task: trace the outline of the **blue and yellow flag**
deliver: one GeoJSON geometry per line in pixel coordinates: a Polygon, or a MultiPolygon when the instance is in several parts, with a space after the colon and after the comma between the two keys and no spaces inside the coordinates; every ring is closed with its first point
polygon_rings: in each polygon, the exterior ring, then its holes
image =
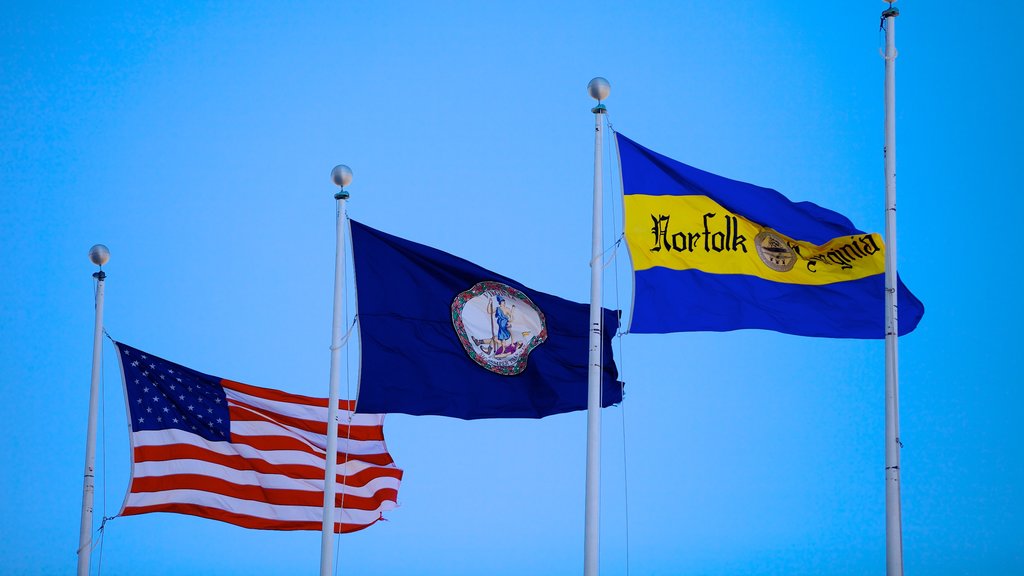
{"type": "MultiPolygon", "coordinates": [[[[808,202],[792,202],[776,191],[710,174],[647,149],[617,133],[625,206],[625,235],[634,267],[634,299],[630,333],[763,329],[804,336],[843,338],[885,338],[884,244],[880,234],[859,231],[846,217],[808,202]]],[[[922,303],[898,280],[898,333],[907,334],[917,326],[924,312],[922,303]]]]}

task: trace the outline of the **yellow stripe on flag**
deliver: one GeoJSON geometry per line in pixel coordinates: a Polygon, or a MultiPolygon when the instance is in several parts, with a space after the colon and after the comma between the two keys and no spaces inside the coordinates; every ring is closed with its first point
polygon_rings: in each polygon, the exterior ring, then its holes
{"type": "Polygon", "coordinates": [[[632,194],[625,196],[625,233],[635,271],[658,267],[680,270],[695,269],[714,274],[743,274],[789,284],[822,285],[859,279],[884,272],[884,244],[879,234],[863,234],[838,237],[820,246],[790,238],[729,211],[708,197],[699,195],[676,196],[664,195],[656,196],[632,194]]]}

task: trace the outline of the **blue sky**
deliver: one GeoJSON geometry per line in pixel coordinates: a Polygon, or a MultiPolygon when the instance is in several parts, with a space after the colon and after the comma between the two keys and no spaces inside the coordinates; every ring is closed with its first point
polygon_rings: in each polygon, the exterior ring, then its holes
{"type": "MultiPolygon", "coordinates": [[[[334,200],[328,172],[340,162],[354,169],[349,215],[379,229],[443,249],[541,290],[580,301],[588,300],[593,120],[585,84],[598,74],[611,80],[610,119],[616,129],[649,148],[695,166],[840,211],[865,230],[883,229],[881,3],[681,2],[631,3],[160,3],[11,5],[0,25],[0,231],[7,281],[0,307],[3,433],[9,471],[0,478],[5,573],[72,573],[76,559],[91,351],[93,282],[86,252],[96,242],[110,246],[105,325],[115,338],[193,368],[252,384],[312,395],[327,394],[334,245],[334,200]]],[[[1024,127],[1019,4],[904,3],[897,24],[899,251],[901,277],[927,307],[920,328],[900,341],[904,550],[907,574],[1024,573],[1024,461],[1018,426],[1024,403],[1018,362],[1022,320],[1016,218],[1022,211],[1019,141],[1024,127]]],[[[878,574],[884,570],[883,343],[742,332],[625,336],[616,351],[628,395],[622,406],[604,411],[601,563],[605,574],[878,574]]],[[[466,421],[392,414],[384,425],[390,451],[407,474],[390,521],[341,538],[339,574],[562,574],[582,571],[585,413],[539,420],[466,421]]],[[[316,571],[319,534],[259,532],[186,516],[151,514],[108,522],[102,549],[102,572],[276,574],[316,571]]],[[[127,487],[129,467],[124,405],[112,347],[106,346],[96,518],[116,513],[127,487]]],[[[605,306],[629,308],[628,262],[623,251],[605,280],[605,306]]],[[[343,387],[354,392],[358,348],[351,349],[343,387]]],[[[606,243],[620,210],[609,192],[606,243]]],[[[606,189],[619,191],[609,170],[606,189]]]]}

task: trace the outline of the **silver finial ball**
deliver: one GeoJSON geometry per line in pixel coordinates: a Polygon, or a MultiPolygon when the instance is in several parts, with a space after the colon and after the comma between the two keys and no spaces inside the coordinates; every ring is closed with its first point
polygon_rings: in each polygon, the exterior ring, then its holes
{"type": "Polygon", "coordinates": [[[331,172],[331,178],[334,184],[342,188],[349,185],[351,183],[353,176],[351,169],[345,165],[336,165],[331,172]]]}
{"type": "Polygon", "coordinates": [[[109,250],[105,245],[98,244],[91,247],[89,254],[90,261],[97,266],[104,266],[109,260],[110,255],[109,250]]]}
{"type": "Polygon", "coordinates": [[[604,77],[594,77],[589,83],[587,88],[590,96],[596,100],[601,101],[607,98],[610,92],[610,84],[604,77]]]}

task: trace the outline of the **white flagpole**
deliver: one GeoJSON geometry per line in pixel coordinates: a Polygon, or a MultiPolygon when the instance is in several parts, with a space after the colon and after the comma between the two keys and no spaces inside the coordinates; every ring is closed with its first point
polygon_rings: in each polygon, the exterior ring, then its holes
{"type": "Polygon", "coordinates": [[[97,279],[95,299],[95,317],[90,396],[87,429],[86,452],[84,473],[82,507],[77,572],[78,576],[88,576],[90,569],[92,542],[93,508],[95,484],[95,460],[96,426],[98,407],[101,364],[103,320],[104,286],[106,276],[101,267],[109,260],[109,250],[103,244],[96,244],[89,250],[89,257],[91,262],[101,269],[92,276],[97,279]]]}
{"type": "Polygon", "coordinates": [[[885,268],[886,310],[885,371],[885,457],[886,479],[886,563],[888,576],[903,576],[903,566],[900,493],[900,459],[898,383],[897,252],[896,217],[896,168],[895,111],[895,60],[897,56],[895,45],[895,19],[899,12],[890,1],[889,6],[882,14],[886,30],[884,95],[885,99],[884,141],[884,164],[886,197],[885,268]]]}
{"type": "Polygon", "coordinates": [[[599,541],[601,411],[602,366],[602,280],[603,276],[602,255],[603,194],[602,179],[603,116],[607,111],[601,102],[610,93],[610,85],[606,79],[597,76],[588,83],[588,92],[599,104],[591,110],[595,115],[595,150],[592,242],[589,356],[586,480],[585,509],[584,576],[596,576],[599,572],[599,541]]]}
{"type": "Polygon", "coordinates": [[[337,165],[331,172],[332,181],[340,188],[334,196],[337,202],[336,219],[336,264],[334,290],[329,396],[325,478],[322,531],[320,576],[331,576],[332,565],[336,484],[336,473],[340,359],[343,298],[342,288],[345,270],[344,234],[345,224],[345,202],[350,194],[343,189],[352,181],[352,171],[346,165],[337,165]]]}

